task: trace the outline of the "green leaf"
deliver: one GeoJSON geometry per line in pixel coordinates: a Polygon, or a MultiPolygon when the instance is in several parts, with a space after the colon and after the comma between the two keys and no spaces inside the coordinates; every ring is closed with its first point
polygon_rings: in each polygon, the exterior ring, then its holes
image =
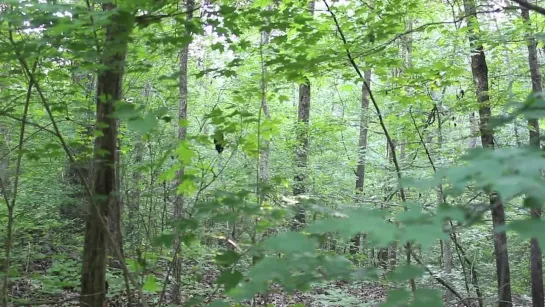
{"type": "Polygon", "coordinates": [[[413,303],[408,306],[415,307],[422,307],[435,306],[439,307],[444,306],[444,301],[443,303],[441,292],[436,289],[430,289],[420,288],[415,291],[414,295],[414,299],[413,303]]]}
{"type": "Polygon", "coordinates": [[[441,222],[445,220],[451,220],[461,222],[465,222],[466,218],[465,211],[461,208],[451,206],[447,204],[440,204],[437,210],[437,214],[436,217],[439,222],[441,222]]]}
{"type": "Polygon", "coordinates": [[[342,278],[347,276],[351,274],[352,268],[352,262],[346,258],[341,256],[334,256],[332,257],[326,257],[321,264],[321,266],[327,274],[328,278],[334,279],[337,278],[342,278]]]}
{"type": "Polygon", "coordinates": [[[162,234],[162,235],[155,237],[154,244],[155,242],[155,246],[158,246],[163,245],[168,248],[170,248],[171,247],[173,242],[174,242],[175,235],[173,234],[162,234]]]}
{"type": "Polygon", "coordinates": [[[254,3],[254,7],[259,7],[264,8],[271,4],[272,2],[272,0],[255,0],[254,3]]]}
{"type": "Polygon", "coordinates": [[[384,303],[380,305],[383,307],[396,307],[405,305],[409,302],[411,295],[409,291],[404,289],[395,289],[393,290],[389,290],[387,293],[387,301],[384,303]]]}
{"type": "Polygon", "coordinates": [[[143,286],[143,290],[150,292],[155,293],[157,292],[159,288],[154,275],[147,275],[146,278],[145,282],[143,286]]]}
{"type": "Polygon", "coordinates": [[[198,295],[196,296],[194,296],[187,301],[184,305],[184,307],[191,307],[199,305],[203,303],[206,298],[206,297],[198,295]]]}
{"type": "Polygon", "coordinates": [[[308,252],[313,252],[318,246],[318,242],[311,238],[300,233],[294,232],[286,232],[274,237],[269,237],[262,243],[265,248],[278,253],[283,253],[290,254],[308,252]]]}
{"type": "Polygon", "coordinates": [[[217,278],[216,283],[224,286],[225,287],[225,291],[227,292],[236,287],[243,278],[244,277],[242,273],[237,270],[233,271],[233,273],[230,269],[222,272],[221,275],[217,278]]]}
{"type": "Polygon", "coordinates": [[[414,265],[404,265],[397,267],[394,271],[388,274],[388,279],[392,281],[398,281],[396,282],[404,281],[421,277],[424,273],[424,269],[422,267],[414,265]]]}
{"type": "Polygon", "coordinates": [[[133,119],[128,121],[127,126],[128,129],[131,130],[138,132],[141,134],[145,134],[153,130],[157,125],[159,121],[154,114],[148,114],[143,117],[144,118],[133,119]]]}
{"type": "Polygon", "coordinates": [[[217,264],[224,267],[230,266],[240,259],[240,255],[234,251],[230,250],[226,250],[221,253],[217,254],[214,259],[217,264]]]}
{"type": "Polygon", "coordinates": [[[207,306],[212,307],[230,307],[230,304],[227,303],[223,301],[217,300],[214,301],[207,306]]]}
{"type": "MultiPolygon", "coordinates": [[[[522,220],[514,221],[508,224],[507,227],[508,230],[513,231],[520,235],[522,240],[526,239],[527,240],[535,237],[538,241],[540,246],[545,246],[545,220],[533,218],[529,218],[531,219],[526,219],[522,220]]],[[[502,231],[502,229],[497,229],[497,231],[502,231]]]]}
{"type": "Polygon", "coordinates": [[[405,230],[402,234],[400,239],[404,242],[408,242],[413,241],[418,244],[422,245],[422,248],[427,249],[430,247],[440,239],[446,238],[446,235],[443,231],[441,223],[435,222],[437,223],[419,224],[415,224],[405,225],[405,230]]]}
{"type": "Polygon", "coordinates": [[[367,233],[369,241],[380,247],[385,247],[395,240],[399,232],[397,228],[394,224],[387,221],[384,217],[384,213],[378,210],[360,209],[349,210],[346,215],[342,215],[338,218],[333,218],[318,220],[304,230],[311,233],[336,233],[343,238],[348,239],[359,233],[367,233]]]}

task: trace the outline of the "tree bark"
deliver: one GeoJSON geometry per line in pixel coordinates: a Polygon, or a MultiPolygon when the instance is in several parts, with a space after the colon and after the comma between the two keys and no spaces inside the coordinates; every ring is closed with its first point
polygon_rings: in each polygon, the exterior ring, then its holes
{"type": "MultiPolygon", "coordinates": [[[[483,46],[478,40],[479,31],[475,4],[474,0],[463,0],[466,15],[470,16],[467,20],[469,31],[469,42],[472,50],[471,61],[471,67],[476,90],[477,98],[480,105],[479,109],[481,140],[483,148],[495,149],[494,136],[493,132],[489,127],[489,120],[491,116],[491,109],[489,101],[488,69],[483,46]]],[[[499,307],[511,307],[512,303],[507,238],[505,231],[495,231],[505,224],[505,213],[504,206],[497,192],[493,191],[489,194],[494,232],[494,248],[496,260],[496,269],[498,288],[499,307]]]]}
{"type": "MultiPolygon", "coordinates": [[[[295,156],[296,174],[294,179],[293,194],[296,196],[306,193],[308,154],[309,140],[308,133],[310,109],[310,82],[307,77],[306,82],[299,86],[298,122],[297,123],[297,140],[295,156]]],[[[306,223],[306,214],[303,208],[299,204],[295,217],[295,223],[294,228],[298,229],[306,223]]]]}
{"type": "MultiPolygon", "coordinates": [[[[361,203],[361,197],[363,196],[363,192],[365,180],[365,165],[367,145],[368,127],[369,96],[369,90],[364,86],[362,86],[362,95],[360,115],[360,130],[358,146],[358,162],[356,170],[357,179],[356,180],[356,201],[361,203]]],[[[358,233],[351,241],[350,250],[350,254],[355,255],[360,251],[361,245],[362,235],[358,233]]],[[[371,69],[364,72],[364,81],[371,85],[371,69]]]]}
{"type": "MultiPolygon", "coordinates": [[[[122,83],[124,71],[126,53],[134,22],[134,16],[129,12],[118,10],[111,15],[110,22],[106,28],[105,44],[102,51],[101,62],[105,67],[103,70],[99,71],[97,93],[97,129],[101,132],[95,141],[93,180],[92,190],[95,197],[94,202],[90,207],[87,219],[83,254],[82,283],[80,306],[102,307],[105,299],[105,285],[107,238],[107,231],[108,218],[110,210],[115,210],[117,188],[116,169],[117,157],[116,152],[118,135],[117,120],[114,116],[115,102],[121,99],[122,93],[122,83]]],[[[113,11],[118,8],[112,3],[107,3],[103,5],[103,11],[113,11]]]]}
{"type": "MultiPolygon", "coordinates": [[[[532,294],[532,305],[535,307],[545,307],[545,298],[543,284],[542,252],[536,238],[532,238],[531,241],[530,270],[532,294]]],[[[542,92],[542,79],[538,59],[537,46],[536,42],[533,38],[529,38],[527,47],[528,49],[528,58],[533,92],[538,93],[542,92]]],[[[529,133],[529,140],[530,146],[535,148],[540,149],[540,129],[538,119],[528,119],[529,133]]],[[[521,5],[521,15],[527,25],[531,25],[529,10],[521,5]]],[[[542,214],[541,208],[531,208],[531,214],[532,218],[540,219],[542,214]]]]}
{"type": "MultiPolygon", "coordinates": [[[[451,274],[453,267],[453,261],[452,242],[449,235],[443,241],[442,255],[443,257],[443,266],[446,274],[451,274]]],[[[438,148],[441,149],[443,145],[442,117],[441,116],[442,102],[441,100],[436,104],[437,114],[437,131],[438,135],[437,139],[438,143],[438,148]]],[[[445,201],[445,197],[443,193],[443,186],[440,184],[437,189],[437,200],[438,206],[445,201]]],[[[445,295],[447,303],[454,298],[452,292],[446,290],[445,295]]],[[[455,231],[452,228],[451,231],[455,231]]]]}
{"type": "Polygon", "coordinates": [[[8,307],[8,295],[9,271],[11,264],[11,252],[13,224],[13,209],[10,205],[10,159],[10,135],[8,129],[4,128],[4,123],[0,122],[0,192],[2,195],[2,201],[4,201],[8,212],[8,225],[6,225],[6,237],[4,243],[4,259],[0,259],[0,271],[2,271],[4,275],[0,282],[0,306],[4,307],[8,307]]]}
{"type": "MultiPolygon", "coordinates": [[[[270,120],[270,113],[267,102],[267,68],[264,59],[263,49],[269,42],[269,33],[265,31],[261,33],[261,48],[262,68],[261,93],[261,107],[265,120],[270,120]]],[[[270,141],[265,139],[263,147],[260,151],[260,166],[259,171],[261,184],[267,184],[269,177],[269,167],[270,145],[270,141]]]]}
{"type": "MultiPolygon", "coordinates": [[[[179,93],[180,97],[179,104],[179,112],[178,117],[179,121],[187,121],[188,83],[188,70],[189,44],[181,49],[179,68],[180,72],[179,83],[179,93]]],[[[182,271],[182,259],[181,255],[174,255],[174,266],[173,273],[175,281],[172,285],[172,303],[177,304],[181,304],[181,295],[180,291],[182,271]]],[[[173,216],[173,220],[179,220],[183,218],[183,211],[185,200],[184,195],[180,194],[176,198],[174,205],[173,216]]],[[[195,4],[194,0],[185,0],[185,8],[187,12],[186,21],[190,21],[193,16],[193,8],[195,4]]],[[[184,142],[186,140],[187,130],[187,125],[180,125],[178,129],[178,138],[180,142],[184,142]]],[[[182,184],[185,171],[184,165],[183,164],[177,175],[176,186],[177,187],[182,184]]],[[[174,249],[175,254],[180,252],[181,243],[179,235],[178,233],[175,240],[174,249]]],[[[186,29],[183,35],[191,35],[191,33],[186,29]]]]}
{"type": "MultiPolygon", "coordinates": [[[[298,119],[296,130],[297,130],[296,141],[295,158],[296,174],[294,178],[293,195],[296,196],[306,193],[308,156],[309,140],[309,134],[308,136],[310,113],[311,91],[310,80],[306,76],[304,82],[299,85],[298,119]]],[[[300,204],[296,208],[296,212],[293,225],[292,226],[293,229],[298,229],[306,223],[306,213],[300,204]]],[[[315,5],[314,0],[310,0],[308,8],[310,14],[313,15],[315,5]]]]}

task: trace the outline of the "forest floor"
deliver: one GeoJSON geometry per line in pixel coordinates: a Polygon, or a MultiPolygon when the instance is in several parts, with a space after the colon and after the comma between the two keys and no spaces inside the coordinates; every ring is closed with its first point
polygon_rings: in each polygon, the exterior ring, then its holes
{"type": "MultiPolygon", "coordinates": [[[[383,285],[369,283],[363,284],[352,284],[339,281],[334,283],[315,286],[308,292],[299,292],[289,295],[279,290],[272,289],[271,293],[266,296],[258,296],[255,300],[255,306],[267,306],[286,307],[298,304],[301,306],[324,307],[343,306],[376,306],[385,300],[386,296],[386,289],[383,285]]],[[[74,306],[78,306],[78,292],[63,289],[62,294],[58,294],[54,297],[49,297],[46,295],[38,295],[40,299],[29,299],[35,296],[30,293],[29,284],[20,282],[16,286],[19,298],[27,298],[29,302],[34,302],[32,306],[56,306],[61,307],[74,306]]],[[[128,297],[124,294],[108,296],[105,307],[123,307],[128,306],[128,297]]],[[[145,294],[147,300],[148,306],[157,306],[160,294],[145,294]]],[[[167,292],[163,301],[162,306],[169,306],[170,294],[167,292]]],[[[209,297],[207,301],[215,299],[221,299],[221,296],[209,297]]],[[[133,298],[133,302],[139,301],[135,292],[133,298]]],[[[252,306],[249,302],[242,306],[252,306]]],[[[206,284],[202,284],[203,288],[208,288],[206,284]]],[[[15,306],[21,306],[25,304],[15,304],[15,306]]]]}
{"type": "MultiPolygon", "coordinates": [[[[354,284],[339,282],[331,284],[326,284],[313,287],[313,289],[307,292],[299,292],[289,295],[280,291],[274,291],[266,296],[258,296],[255,300],[254,306],[265,306],[286,307],[298,304],[301,306],[324,307],[351,306],[376,306],[380,303],[385,301],[386,297],[386,288],[381,285],[368,283],[366,284],[354,284]]],[[[126,306],[126,297],[117,297],[109,301],[107,306],[116,307],[122,307],[126,306]]],[[[149,301],[150,306],[154,306],[152,296],[149,301]]],[[[252,306],[249,302],[242,306],[252,306]]]]}
{"type": "MultiPolygon", "coordinates": [[[[313,307],[331,307],[335,306],[350,307],[358,307],[377,306],[386,300],[388,286],[379,282],[368,282],[352,283],[344,281],[338,281],[329,283],[315,284],[308,292],[298,292],[288,295],[278,287],[272,286],[267,296],[257,296],[253,306],[267,306],[286,307],[295,305],[313,307]]],[[[16,279],[10,288],[11,298],[24,299],[28,302],[33,302],[32,306],[78,306],[78,299],[79,293],[73,288],[67,288],[54,294],[48,294],[43,283],[29,276],[16,279]]],[[[221,293],[217,293],[215,281],[219,275],[219,271],[215,268],[211,262],[200,262],[189,261],[184,263],[184,272],[193,272],[200,271],[197,279],[195,275],[183,277],[182,282],[183,300],[187,301],[193,296],[203,296],[207,302],[222,298],[221,293]]],[[[110,270],[110,289],[105,306],[116,307],[123,307],[128,306],[128,299],[124,291],[123,277],[110,270]]],[[[34,277],[51,275],[51,261],[37,262],[30,267],[34,277]]],[[[145,297],[149,306],[157,306],[162,288],[158,283],[159,288],[153,293],[145,293],[145,297]]],[[[154,273],[156,280],[165,280],[164,272],[168,271],[167,263],[155,267],[154,273]]],[[[518,298],[514,306],[532,306],[527,298],[518,298]]],[[[171,295],[167,288],[161,306],[169,306],[171,295]]],[[[70,276],[74,285],[79,284],[79,272],[75,270],[70,276]]],[[[133,302],[138,302],[138,297],[136,293],[132,294],[133,302]]],[[[26,306],[20,301],[13,306],[26,306]]],[[[462,303],[448,306],[465,306],[462,303]]],[[[251,306],[250,301],[242,306],[251,306]]],[[[55,274],[62,274],[60,271],[55,274]]]]}

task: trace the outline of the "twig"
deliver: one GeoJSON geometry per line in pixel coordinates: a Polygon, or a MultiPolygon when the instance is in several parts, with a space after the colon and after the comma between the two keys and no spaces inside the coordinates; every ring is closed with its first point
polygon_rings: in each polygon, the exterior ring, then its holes
{"type": "Polygon", "coordinates": [[[450,285],[443,279],[440,277],[435,275],[419,258],[415,253],[411,251],[411,253],[414,259],[424,268],[426,272],[440,284],[443,286],[459,299],[465,306],[469,306],[462,296],[450,285]]]}
{"type": "MultiPolygon", "coordinates": [[[[348,46],[347,40],[334,13],[327,2],[327,0],[323,0],[323,2],[332,17],[344,45],[346,55],[351,65],[363,82],[364,85],[367,90],[378,117],[380,125],[385,135],[392,154],[392,160],[394,164],[398,180],[402,179],[401,171],[395,150],[395,146],[387,128],[380,109],[375,99],[369,84],[366,81],[362,73],[354,59],[348,46]]],[[[407,248],[407,262],[410,263],[411,252],[411,244],[407,242],[406,250],[407,248]]],[[[406,204],[406,196],[403,188],[399,188],[400,196],[403,203],[406,204]]],[[[413,293],[416,291],[416,286],[413,278],[410,281],[411,289],[413,293]]],[[[405,211],[407,209],[404,204],[405,211]]]]}
{"type": "Polygon", "coordinates": [[[521,6],[525,8],[536,12],[540,14],[545,15],[545,8],[538,6],[523,0],[512,0],[517,3],[521,6]]]}

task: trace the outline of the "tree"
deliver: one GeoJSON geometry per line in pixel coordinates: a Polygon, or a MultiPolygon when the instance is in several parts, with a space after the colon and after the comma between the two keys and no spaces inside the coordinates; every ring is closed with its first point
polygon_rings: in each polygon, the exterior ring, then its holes
{"type": "MultiPolygon", "coordinates": [[[[359,130],[358,147],[358,161],[356,171],[356,193],[357,201],[360,202],[359,198],[363,196],[365,180],[365,166],[367,146],[368,127],[369,95],[368,89],[364,86],[362,86],[362,93],[359,130]]],[[[359,252],[361,245],[361,234],[358,234],[352,239],[352,243],[350,249],[350,254],[355,254],[359,252]]],[[[364,73],[365,82],[371,85],[371,70],[366,70],[364,73]]]]}
{"type": "MultiPolygon", "coordinates": [[[[545,299],[543,283],[542,253],[537,238],[531,238],[530,267],[532,301],[533,307],[541,307],[545,306],[545,299]]],[[[538,60],[537,45],[535,39],[529,37],[527,46],[528,50],[528,61],[530,72],[533,93],[537,94],[542,92],[542,79],[538,60]]],[[[537,118],[532,118],[528,120],[530,146],[535,148],[540,149],[540,130],[539,123],[537,118]]],[[[521,5],[521,15],[529,29],[531,24],[529,10],[521,5]]],[[[530,209],[532,218],[540,219],[542,214],[541,206],[530,209]]]]}
{"type": "Polygon", "coordinates": [[[116,104],[122,97],[122,87],[126,54],[135,18],[132,12],[128,12],[110,2],[103,4],[103,10],[112,13],[106,29],[105,40],[101,55],[101,63],[105,67],[98,73],[97,86],[97,106],[96,119],[97,127],[100,132],[95,140],[93,175],[93,190],[94,200],[90,206],[86,224],[83,257],[81,293],[80,304],[84,306],[103,307],[105,295],[106,252],[107,248],[108,222],[110,211],[118,211],[120,204],[116,203],[118,190],[115,167],[118,162],[116,153],[118,137],[117,119],[114,113],[116,104]]]}
{"type": "MultiPolygon", "coordinates": [[[[471,61],[471,68],[479,106],[480,129],[482,146],[485,148],[494,149],[494,133],[489,126],[489,122],[491,115],[491,108],[489,102],[488,67],[486,61],[483,45],[479,41],[479,26],[475,3],[473,0],[464,0],[464,5],[465,13],[469,16],[467,20],[469,31],[469,43],[472,50],[471,61]]],[[[507,240],[506,231],[497,230],[505,225],[505,211],[503,202],[497,192],[493,191],[489,194],[494,233],[494,250],[496,261],[496,271],[498,286],[498,298],[500,307],[507,307],[512,305],[510,274],[507,240]]]]}
{"type": "MultiPolygon", "coordinates": [[[[309,126],[310,114],[311,92],[311,84],[308,76],[303,76],[304,81],[299,86],[299,93],[298,114],[296,130],[295,163],[296,169],[296,174],[294,179],[293,192],[294,197],[306,193],[308,156],[309,140],[309,126]]],[[[300,227],[306,223],[306,214],[301,205],[298,205],[296,215],[295,213],[294,227],[296,228],[300,227]]],[[[313,16],[315,5],[314,0],[309,1],[308,11],[313,16]]]]}
{"type": "MultiPolygon", "coordinates": [[[[178,118],[180,124],[178,130],[178,140],[183,143],[186,139],[187,131],[187,127],[188,87],[188,71],[189,43],[182,48],[180,55],[179,69],[180,73],[179,82],[179,105],[178,118]]],[[[178,234],[174,246],[174,258],[175,260],[173,273],[175,281],[172,285],[172,301],[175,305],[181,303],[180,289],[182,272],[182,266],[181,255],[177,255],[180,254],[181,242],[178,234]]],[[[179,194],[174,202],[173,219],[175,220],[179,220],[183,218],[184,201],[184,194],[179,194]]],[[[185,0],[185,8],[187,12],[186,21],[186,27],[184,33],[185,36],[190,36],[189,25],[193,16],[193,9],[195,5],[194,0],[185,0]]],[[[183,183],[185,170],[183,164],[177,175],[176,186],[177,187],[183,183]]]]}

